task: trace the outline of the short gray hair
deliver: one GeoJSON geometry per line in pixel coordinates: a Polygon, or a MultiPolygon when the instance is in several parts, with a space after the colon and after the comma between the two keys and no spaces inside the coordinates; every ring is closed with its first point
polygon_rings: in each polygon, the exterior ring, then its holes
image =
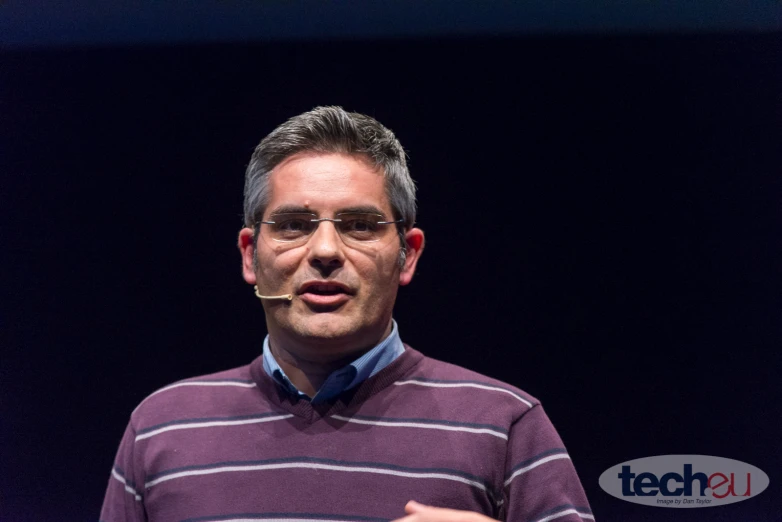
{"type": "Polygon", "coordinates": [[[244,219],[246,227],[253,227],[261,220],[270,196],[269,178],[272,170],[287,158],[301,152],[326,153],[338,153],[363,156],[385,175],[386,190],[394,215],[394,219],[401,219],[403,228],[412,228],[416,218],[415,185],[408,171],[405,152],[393,132],[371,117],[359,113],[347,112],[340,107],[328,106],[317,108],[294,117],[279,126],[263,139],[255,149],[246,171],[244,194],[244,219]]]}
{"type": "Polygon", "coordinates": [[[291,118],[268,134],[254,150],[246,171],[244,191],[244,225],[254,229],[262,218],[271,196],[269,180],[272,170],[286,159],[298,153],[306,152],[319,153],[338,153],[363,156],[382,172],[385,178],[386,191],[396,220],[403,220],[398,228],[402,247],[400,254],[400,266],[404,263],[406,251],[403,231],[413,227],[416,217],[415,185],[408,171],[405,152],[393,132],[371,117],[358,113],[348,112],[337,106],[317,107],[310,111],[291,118]]]}

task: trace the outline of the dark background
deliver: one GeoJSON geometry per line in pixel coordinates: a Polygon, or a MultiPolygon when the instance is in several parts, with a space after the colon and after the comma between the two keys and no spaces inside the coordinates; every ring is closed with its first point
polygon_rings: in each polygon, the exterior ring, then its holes
{"type": "Polygon", "coordinates": [[[0,56],[0,232],[2,239],[0,455],[0,521],[96,520],[117,446],[131,411],[143,397],[171,381],[246,364],[259,354],[265,330],[261,306],[241,277],[235,236],[241,226],[243,170],[256,143],[283,120],[318,105],[335,104],[374,116],[394,131],[410,154],[410,169],[419,186],[419,225],[427,232],[427,248],[412,286],[401,289],[395,314],[404,341],[426,353],[503,380],[540,398],[570,451],[598,521],[782,521],[779,388],[782,298],[782,33],[723,30],[545,34],[476,33],[228,42],[73,42],[61,45],[6,41],[0,56]],[[690,453],[723,456],[757,465],[771,477],[770,487],[758,497],[729,506],[696,510],[659,509],[622,502],[599,489],[598,475],[621,461],[653,455],[690,453]]]}

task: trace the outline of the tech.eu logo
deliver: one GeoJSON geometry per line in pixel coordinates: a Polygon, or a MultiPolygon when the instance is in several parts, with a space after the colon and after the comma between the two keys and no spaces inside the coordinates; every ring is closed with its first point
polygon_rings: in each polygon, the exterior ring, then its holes
{"type": "Polygon", "coordinates": [[[700,455],[663,455],[637,459],[618,464],[605,471],[599,478],[599,486],[610,495],[629,502],[660,507],[683,508],[712,507],[743,501],[758,495],[769,486],[769,477],[759,468],[740,461],[719,457],[700,455]]]}

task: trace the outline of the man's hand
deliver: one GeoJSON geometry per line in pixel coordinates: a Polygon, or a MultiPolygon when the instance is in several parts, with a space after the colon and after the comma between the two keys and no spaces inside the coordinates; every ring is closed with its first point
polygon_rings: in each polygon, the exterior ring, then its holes
{"type": "Polygon", "coordinates": [[[405,506],[406,516],[393,522],[496,522],[495,520],[476,512],[433,507],[421,504],[411,500],[405,506]]]}

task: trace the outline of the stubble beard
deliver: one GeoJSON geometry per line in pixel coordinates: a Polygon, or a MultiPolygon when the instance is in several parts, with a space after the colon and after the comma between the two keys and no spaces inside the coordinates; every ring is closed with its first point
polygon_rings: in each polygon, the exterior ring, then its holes
{"type": "MultiPolygon", "coordinates": [[[[332,311],[314,311],[294,296],[293,301],[263,301],[268,329],[272,333],[271,325],[282,335],[293,342],[298,341],[314,346],[344,348],[347,344],[356,349],[366,348],[379,341],[390,329],[394,298],[391,304],[391,310],[378,310],[382,302],[371,299],[362,305],[354,301],[360,297],[354,295],[351,301],[332,311]],[[367,321],[367,317],[378,317],[378,324],[367,321]],[[354,308],[351,310],[343,310],[344,307],[354,308]]],[[[253,258],[256,281],[262,280],[257,248],[253,258]]],[[[401,248],[396,263],[403,263],[405,252],[401,248]]]]}

